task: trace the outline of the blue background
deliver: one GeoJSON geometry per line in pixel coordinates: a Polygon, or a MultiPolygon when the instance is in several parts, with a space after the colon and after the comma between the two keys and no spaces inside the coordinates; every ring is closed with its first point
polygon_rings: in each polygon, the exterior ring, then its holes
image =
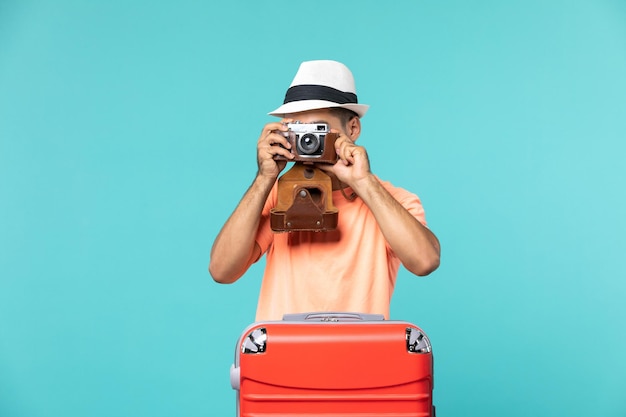
{"type": "Polygon", "coordinates": [[[432,337],[436,360],[435,399],[440,416],[626,416],[626,299],[624,161],[626,130],[626,2],[617,0],[489,1],[361,1],[273,2],[27,1],[0,0],[0,415],[9,417],[86,416],[234,416],[235,398],[227,377],[238,335],[253,320],[263,263],[254,266],[238,283],[226,287],[214,283],[206,271],[212,241],[254,176],[256,138],[304,59],[337,59],[347,64],[355,74],[360,101],[373,105],[364,119],[360,143],[368,149],[374,173],[421,196],[429,223],[443,244],[442,266],[428,278],[415,278],[401,268],[391,317],[416,322],[432,337]]]}

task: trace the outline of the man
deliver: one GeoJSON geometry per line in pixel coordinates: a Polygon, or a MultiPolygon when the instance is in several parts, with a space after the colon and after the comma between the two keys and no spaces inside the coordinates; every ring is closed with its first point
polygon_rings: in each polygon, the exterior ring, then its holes
{"type": "Polygon", "coordinates": [[[415,275],[425,276],[439,266],[440,250],[438,239],[426,226],[423,208],[417,196],[378,179],[371,171],[366,149],[355,144],[361,132],[361,119],[370,106],[358,103],[352,72],[344,65],[334,61],[309,61],[302,63],[285,97],[284,104],[269,114],[282,117],[282,121],[269,123],[263,129],[257,144],[258,172],[253,182],[215,240],[212,250],[209,271],[216,282],[232,283],[242,276],[263,254],[267,254],[266,265],[257,308],[256,320],[280,320],[284,314],[318,311],[345,311],[382,314],[389,319],[389,306],[400,262],[415,275]],[[337,229],[333,231],[272,233],[269,223],[270,209],[277,204],[277,178],[288,162],[274,159],[277,155],[292,160],[291,146],[283,134],[287,129],[286,124],[297,121],[303,123],[327,123],[339,136],[335,143],[338,160],[335,164],[316,164],[333,179],[332,201],[339,211],[337,229]]]}

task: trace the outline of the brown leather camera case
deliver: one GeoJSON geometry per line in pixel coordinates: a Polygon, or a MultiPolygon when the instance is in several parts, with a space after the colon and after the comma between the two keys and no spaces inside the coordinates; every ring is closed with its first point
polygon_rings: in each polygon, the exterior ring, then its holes
{"type": "Polygon", "coordinates": [[[296,163],[292,168],[278,179],[278,201],[276,207],[271,210],[270,217],[270,223],[272,230],[277,232],[292,231],[327,231],[337,229],[338,211],[332,202],[332,183],[330,177],[318,168],[300,163],[296,163]]]}

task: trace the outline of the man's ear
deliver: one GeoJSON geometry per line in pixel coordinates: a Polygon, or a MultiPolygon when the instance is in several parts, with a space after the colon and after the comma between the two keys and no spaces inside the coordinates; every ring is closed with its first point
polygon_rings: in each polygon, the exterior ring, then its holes
{"type": "Polygon", "coordinates": [[[360,135],[361,131],[361,125],[360,118],[356,116],[349,120],[346,127],[346,131],[348,136],[353,142],[357,140],[360,135]]]}

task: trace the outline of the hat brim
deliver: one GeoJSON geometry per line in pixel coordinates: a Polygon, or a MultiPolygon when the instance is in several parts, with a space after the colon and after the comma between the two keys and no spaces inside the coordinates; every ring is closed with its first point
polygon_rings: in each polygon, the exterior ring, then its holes
{"type": "Polygon", "coordinates": [[[369,108],[369,105],[349,103],[343,104],[322,100],[304,100],[300,101],[295,101],[284,104],[275,110],[267,114],[279,117],[283,117],[288,114],[297,113],[305,111],[329,108],[345,108],[355,112],[359,117],[363,117],[369,108]]]}

